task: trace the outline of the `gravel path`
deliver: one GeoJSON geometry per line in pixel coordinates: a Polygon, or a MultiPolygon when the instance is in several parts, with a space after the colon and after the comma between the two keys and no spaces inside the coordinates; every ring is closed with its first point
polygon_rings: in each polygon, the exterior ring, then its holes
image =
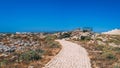
{"type": "Polygon", "coordinates": [[[68,41],[62,40],[58,40],[57,39],[58,43],[59,41],[62,46],[62,50],[58,53],[59,54],[55,56],[51,61],[46,64],[44,68],[91,68],[90,60],[87,53],[85,49],[79,45],[68,41]]]}

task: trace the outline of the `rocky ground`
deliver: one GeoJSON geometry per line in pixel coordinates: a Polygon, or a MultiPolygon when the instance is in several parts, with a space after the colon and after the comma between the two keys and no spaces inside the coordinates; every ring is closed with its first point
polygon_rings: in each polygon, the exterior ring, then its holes
{"type": "Polygon", "coordinates": [[[56,36],[48,34],[49,35],[44,35],[44,37],[41,37],[41,34],[37,33],[39,34],[4,34],[0,35],[0,68],[39,68],[44,67],[45,64],[49,61],[60,51],[61,47],[59,43],[55,41],[56,37],[56,36]]]}

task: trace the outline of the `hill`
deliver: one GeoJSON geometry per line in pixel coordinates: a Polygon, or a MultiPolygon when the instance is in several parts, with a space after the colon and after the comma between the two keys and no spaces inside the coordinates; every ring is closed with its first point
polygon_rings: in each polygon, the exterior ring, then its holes
{"type": "Polygon", "coordinates": [[[115,35],[120,35],[120,29],[115,29],[107,32],[103,32],[102,34],[106,34],[115,35]]]}

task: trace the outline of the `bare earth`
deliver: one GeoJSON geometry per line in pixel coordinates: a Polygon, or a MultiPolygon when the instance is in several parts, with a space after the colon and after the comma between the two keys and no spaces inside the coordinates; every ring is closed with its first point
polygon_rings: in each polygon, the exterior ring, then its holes
{"type": "Polygon", "coordinates": [[[59,41],[62,46],[62,50],[58,53],[59,54],[55,56],[51,61],[46,64],[44,68],[91,68],[90,60],[88,56],[88,54],[84,48],[79,45],[68,41],[62,40],[58,40],[57,39],[58,43],[59,41]]]}

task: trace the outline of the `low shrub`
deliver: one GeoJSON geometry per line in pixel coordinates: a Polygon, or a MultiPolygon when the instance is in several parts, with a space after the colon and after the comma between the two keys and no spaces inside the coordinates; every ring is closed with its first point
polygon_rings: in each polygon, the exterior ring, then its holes
{"type": "Polygon", "coordinates": [[[30,61],[42,59],[42,57],[41,57],[44,51],[43,50],[39,50],[33,51],[34,50],[26,52],[22,54],[21,54],[19,58],[21,59],[19,60],[26,61],[30,61]]]}
{"type": "Polygon", "coordinates": [[[102,57],[109,60],[113,60],[118,59],[116,57],[113,53],[109,52],[104,52],[102,55],[102,57]]]}
{"type": "Polygon", "coordinates": [[[69,33],[64,33],[61,35],[60,35],[59,39],[66,38],[67,38],[71,36],[71,32],[67,32],[69,33]]]}
{"type": "Polygon", "coordinates": [[[49,36],[49,35],[45,37],[45,40],[46,42],[53,41],[58,37],[54,35],[53,36],[49,36]]]}
{"type": "Polygon", "coordinates": [[[60,46],[58,42],[51,42],[50,47],[51,48],[59,48],[60,46]]]}
{"type": "Polygon", "coordinates": [[[91,37],[89,36],[81,36],[81,40],[91,40],[91,37]]]}
{"type": "Polygon", "coordinates": [[[41,49],[37,49],[36,52],[42,54],[45,52],[45,51],[41,49]]]}
{"type": "Polygon", "coordinates": [[[101,38],[97,38],[96,40],[103,41],[101,38]]]}
{"type": "Polygon", "coordinates": [[[120,48],[119,47],[115,47],[114,46],[113,51],[115,51],[115,52],[120,54],[120,48]]]}
{"type": "Polygon", "coordinates": [[[105,49],[105,46],[103,45],[97,45],[95,46],[96,50],[98,50],[102,51],[104,47],[105,49]]]}

